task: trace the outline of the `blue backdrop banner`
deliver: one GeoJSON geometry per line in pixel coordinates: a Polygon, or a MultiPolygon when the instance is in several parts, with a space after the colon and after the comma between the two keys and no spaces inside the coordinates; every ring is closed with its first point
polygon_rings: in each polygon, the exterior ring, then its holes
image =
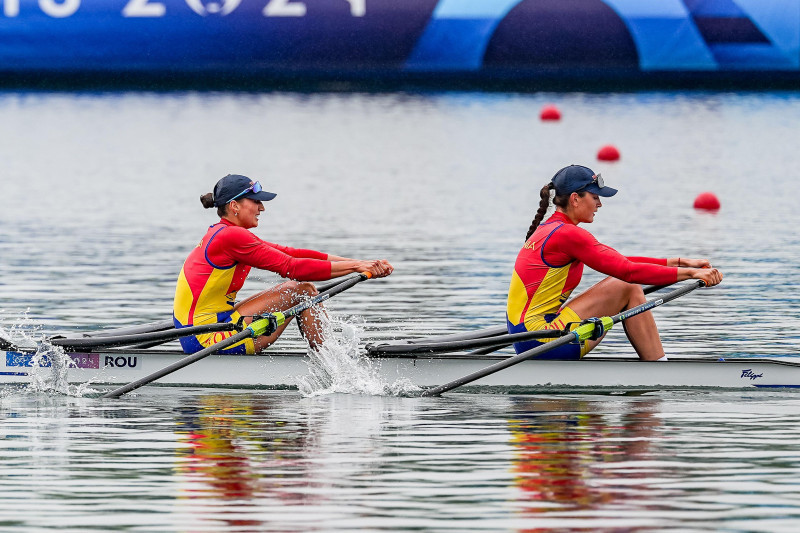
{"type": "Polygon", "coordinates": [[[44,75],[145,73],[158,76],[231,74],[242,77],[288,77],[386,79],[464,78],[476,80],[599,79],[667,79],[686,74],[705,79],[757,79],[761,75],[800,80],[800,0],[200,0],[0,0],[0,72],[5,74],[44,75]]]}

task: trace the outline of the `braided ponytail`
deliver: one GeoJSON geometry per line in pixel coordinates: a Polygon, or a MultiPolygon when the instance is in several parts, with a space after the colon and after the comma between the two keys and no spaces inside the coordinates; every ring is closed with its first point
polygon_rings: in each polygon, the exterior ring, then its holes
{"type": "Polygon", "coordinates": [[[540,190],[540,202],[538,210],[529,228],[525,238],[526,242],[529,239],[543,219],[549,206],[550,200],[550,194],[554,187],[552,182],[550,182],[540,190]]]}

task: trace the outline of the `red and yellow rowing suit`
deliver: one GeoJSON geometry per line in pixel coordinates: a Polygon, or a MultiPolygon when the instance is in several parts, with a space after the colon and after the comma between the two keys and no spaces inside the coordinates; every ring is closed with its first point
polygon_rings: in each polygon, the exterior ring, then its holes
{"type": "MultiPolygon", "coordinates": [[[[275,272],[283,277],[313,281],[331,279],[331,262],[326,260],[327,254],[311,250],[289,248],[261,240],[248,230],[222,219],[219,223],[212,225],[196,248],[188,256],[179,275],[174,301],[173,316],[176,328],[238,320],[239,316],[233,309],[237,295],[252,267],[275,272]]],[[[180,339],[185,353],[193,353],[231,336],[236,332],[214,332],[180,339]]],[[[223,351],[223,353],[254,353],[253,339],[247,339],[223,351]]]]}
{"type": "MultiPolygon", "coordinates": [[[[677,282],[677,267],[666,267],[667,260],[644,257],[625,257],[613,249],[599,242],[587,231],[577,226],[563,213],[555,212],[548,220],[539,225],[518,254],[509,288],[507,307],[507,326],[510,333],[549,329],[563,329],[569,322],[579,322],[583,319],[564,304],[581,280],[584,264],[597,271],[630,283],[649,284],[671,284],[677,282]]],[[[583,345],[569,344],[543,354],[542,359],[580,359],[588,350],[588,343],[584,341],[583,345]]],[[[521,353],[542,344],[538,341],[528,341],[514,344],[516,352],[521,353]]]]}

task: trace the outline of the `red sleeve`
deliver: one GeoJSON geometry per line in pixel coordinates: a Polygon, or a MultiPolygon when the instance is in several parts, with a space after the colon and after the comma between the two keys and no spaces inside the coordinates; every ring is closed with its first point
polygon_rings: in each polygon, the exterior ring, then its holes
{"type": "Polygon", "coordinates": [[[229,226],[218,234],[208,246],[209,259],[216,264],[223,266],[236,262],[277,273],[281,276],[292,279],[316,281],[321,280],[327,280],[331,278],[331,262],[322,259],[299,256],[295,257],[267,242],[260,239],[246,229],[234,226],[229,226]]]}
{"type": "Polygon", "coordinates": [[[667,259],[665,258],[637,257],[639,256],[628,256],[627,259],[633,262],[638,263],[647,263],[660,265],[667,266],[667,259]]]}
{"type": "Polygon", "coordinates": [[[566,224],[557,230],[555,234],[560,234],[559,238],[548,244],[548,246],[555,245],[557,249],[570,257],[578,260],[594,270],[630,283],[662,285],[675,283],[677,279],[677,267],[666,267],[666,259],[661,259],[638,257],[629,258],[620,254],[615,250],[597,241],[588,231],[573,225],[566,224]]]}
{"type": "Polygon", "coordinates": [[[282,245],[271,243],[266,241],[262,241],[269,246],[295,258],[308,258],[322,260],[327,260],[328,254],[310,249],[297,249],[282,245]]]}

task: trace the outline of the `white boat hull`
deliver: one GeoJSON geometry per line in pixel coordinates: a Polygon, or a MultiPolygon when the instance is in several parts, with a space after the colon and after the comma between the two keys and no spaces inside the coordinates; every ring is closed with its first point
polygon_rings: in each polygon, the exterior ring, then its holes
{"type": "MultiPolygon", "coordinates": [[[[800,388],[800,364],[779,359],[735,358],[724,360],[706,358],[676,359],[661,363],[648,363],[627,359],[590,357],[582,361],[559,361],[537,360],[524,362],[473,382],[469,386],[519,389],[647,389],[720,388],[800,388]]],[[[210,356],[158,380],[158,384],[225,387],[293,388],[298,382],[298,378],[309,375],[308,358],[299,353],[276,353],[262,355],[210,356]]],[[[181,352],[148,350],[110,350],[101,352],[68,354],[74,364],[65,370],[69,383],[125,384],[147,376],[185,356],[181,352]]],[[[504,358],[504,356],[473,356],[466,354],[399,356],[369,358],[381,380],[389,384],[403,378],[420,387],[430,387],[449,382],[482,369],[504,358]]],[[[0,366],[0,384],[27,384],[52,372],[52,368],[31,368],[31,355],[17,352],[4,352],[0,366]]]]}

